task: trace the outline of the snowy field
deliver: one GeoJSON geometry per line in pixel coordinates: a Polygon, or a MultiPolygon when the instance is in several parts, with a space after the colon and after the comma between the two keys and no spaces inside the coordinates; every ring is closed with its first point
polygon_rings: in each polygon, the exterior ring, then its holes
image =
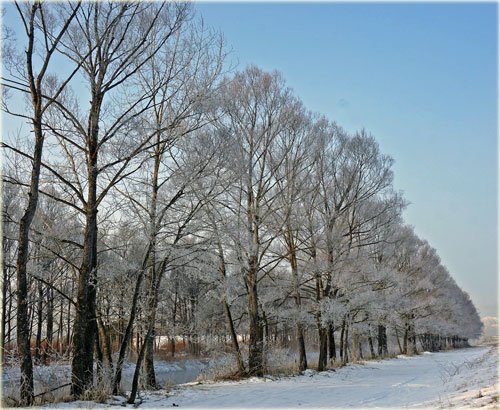
{"type": "MultiPolygon", "coordinates": [[[[309,370],[303,375],[295,377],[251,379],[238,382],[216,382],[190,383],[177,386],[169,390],[140,393],[140,408],[157,408],[178,406],[182,408],[327,408],[363,408],[370,407],[393,408],[415,407],[426,408],[441,408],[453,406],[498,408],[498,349],[492,345],[471,348],[437,353],[424,353],[415,357],[400,356],[394,359],[353,364],[337,370],[319,373],[309,370]]],[[[113,397],[105,403],[86,402],[82,401],[46,405],[51,408],[99,408],[120,406],[133,407],[125,404],[123,397],[113,397]]]]}

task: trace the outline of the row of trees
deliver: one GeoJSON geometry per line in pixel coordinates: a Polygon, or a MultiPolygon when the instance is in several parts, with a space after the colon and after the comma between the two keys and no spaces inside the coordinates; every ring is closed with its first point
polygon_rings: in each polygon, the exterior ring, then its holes
{"type": "Polygon", "coordinates": [[[387,354],[387,329],[392,329],[403,352],[416,351],[417,345],[438,350],[447,342],[456,345],[480,334],[482,324],[469,297],[455,284],[434,250],[401,221],[405,200],[393,189],[392,159],[381,153],[376,140],[365,131],[350,134],[326,118],[308,111],[277,72],[267,73],[254,66],[233,74],[224,72],[225,52],[221,36],[203,27],[187,3],[97,2],[44,3],[37,1],[14,5],[22,29],[17,39],[8,29],[4,34],[3,111],[11,118],[23,118],[28,124],[4,140],[3,195],[3,278],[2,353],[11,342],[14,327],[22,375],[20,396],[25,404],[33,404],[32,338],[35,358],[69,350],[72,362],[71,393],[77,398],[94,387],[94,360],[99,380],[106,368],[112,371],[114,393],[120,389],[122,366],[133,343],[138,355],[130,403],[135,401],[140,371],[144,369],[148,387],[156,386],[153,355],[158,329],[167,332],[175,348],[175,336],[186,335],[197,353],[202,335],[228,335],[239,374],[263,375],[267,353],[280,331],[288,339],[291,328],[298,347],[300,371],[308,367],[306,341],[316,340],[320,351],[318,369],[323,370],[330,359],[358,357],[366,340],[373,356],[387,354]],[[247,342],[248,360],[243,359],[247,342]]]}

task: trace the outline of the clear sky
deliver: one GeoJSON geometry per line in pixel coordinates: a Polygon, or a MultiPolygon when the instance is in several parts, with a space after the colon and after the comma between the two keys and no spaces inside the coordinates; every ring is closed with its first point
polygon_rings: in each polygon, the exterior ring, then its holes
{"type": "Polygon", "coordinates": [[[395,159],[395,185],[411,203],[405,213],[405,220],[435,248],[459,285],[469,293],[482,316],[497,315],[497,93],[497,5],[493,3],[388,3],[382,4],[348,3],[202,3],[197,6],[207,25],[220,30],[233,51],[231,57],[241,69],[251,62],[267,70],[276,69],[282,72],[288,83],[309,109],[325,114],[349,131],[365,128],[375,136],[384,152],[395,159]]]}

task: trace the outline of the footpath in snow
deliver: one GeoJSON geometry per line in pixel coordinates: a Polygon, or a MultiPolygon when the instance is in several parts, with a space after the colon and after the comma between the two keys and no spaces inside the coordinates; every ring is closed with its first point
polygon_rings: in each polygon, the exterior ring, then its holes
{"type": "MultiPolygon", "coordinates": [[[[353,364],[336,370],[318,373],[309,369],[304,375],[274,380],[270,378],[253,378],[237,382],[208,382],[197,384],[190,383],[178,386],[169,391],[145,392],[141,394],[141,408],[179,407],[184,408],[333,408],[359,408],[374,407],[393,408],[416,407],[433,408],[455,406],[476,407],[483,406],[498,408],[498,351],[496,346],[484,346],[436,353],[424,353],[414,357],[400,356],[394,359],[353,364]]],[[[72,407],[77,408],[125,406],[124,397],[113,397],[106,403],[80,402],[50,404],[51,408],[72,407]]]]}

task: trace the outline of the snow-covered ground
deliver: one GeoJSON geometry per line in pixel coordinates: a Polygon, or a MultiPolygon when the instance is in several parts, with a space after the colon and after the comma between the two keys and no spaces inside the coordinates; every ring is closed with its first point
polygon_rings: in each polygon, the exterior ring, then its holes
{"type": "MultiPolygon", "coordinates": [[[[498,351],[496,345],[471,348],[435,353],[424,353],[415,357],[400,356],[394,359],[353,364],[336,370],[319,373],[308,369],[303,376],[280,378],[253,378],[237,382],[218,382],[190,383],[174,387],[170,390],[142,393],[140,397],[142,408],[178,407],[187,408],[306,408],[364,408],[368,407],[397,408],[411,407],[434,408],[454,406],[498,408],[498,351]]],[[[123,397],[113,397],[105,403],[85,402],[60,403],[47,406],[53,408],[96,408],[125,405],[123,397]]]]}

